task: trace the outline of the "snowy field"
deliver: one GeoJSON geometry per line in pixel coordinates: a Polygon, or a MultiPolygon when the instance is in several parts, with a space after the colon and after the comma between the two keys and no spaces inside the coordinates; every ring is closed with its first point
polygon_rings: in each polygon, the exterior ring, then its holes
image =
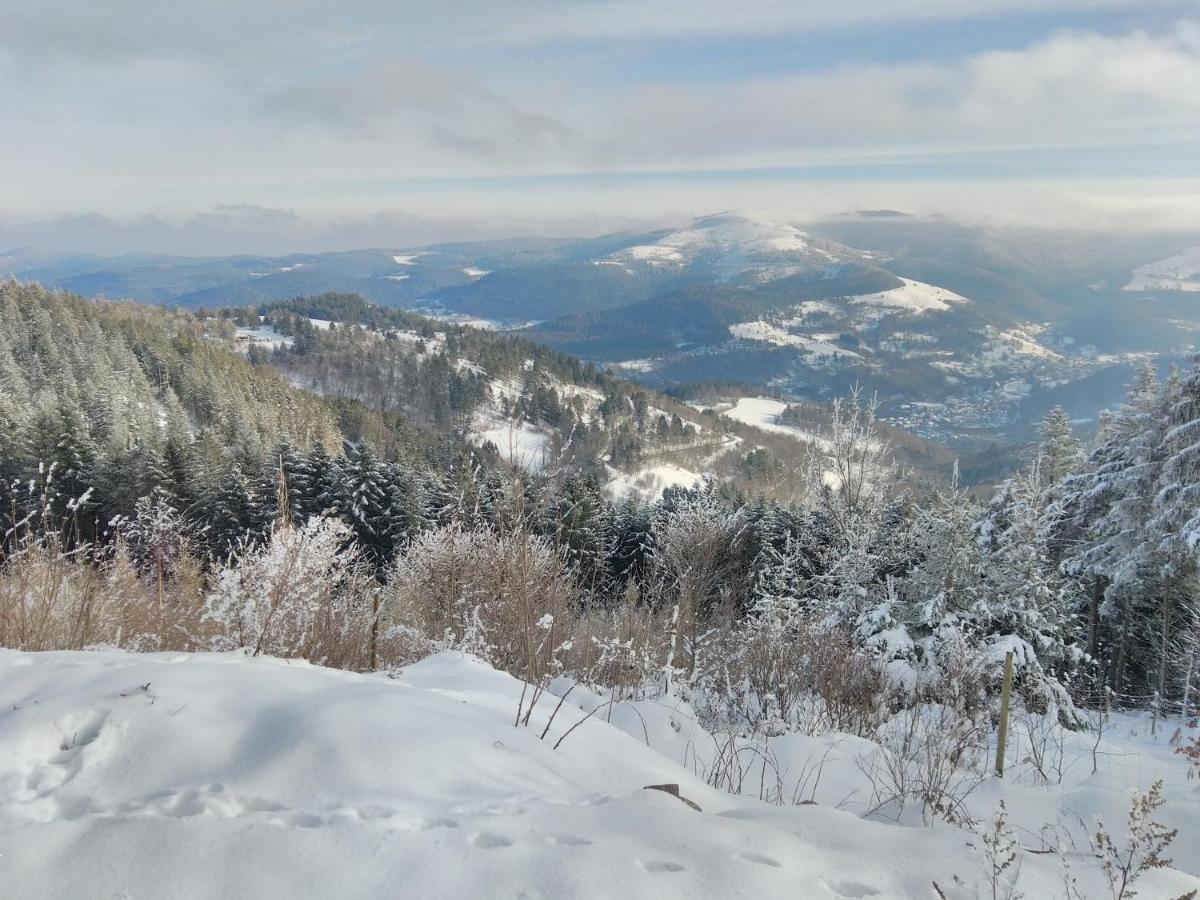
{"type": "Polygon", "coordinates": [[[1143,266],[1135,270],[1129,283],[1123,288],[1127,291],[1162,290],[1185,291],[1195,292],[1200,290],[1200,245],[1186,248],[1177,255],[1143,266]]]}
{"type": "MultiPolygon", "coordinates": [[[[843,736],[777,738],[775,751],[793,780],[825,758],[809,805],[760,803],[757,778],[738,797],[712,789],[695,774],[712,760],[711,741],[681,702],[640,701],[588,719],[567,736],[599,698],[578,690],[547,728],[554,698],[543,699],[528,728],[513,727],[521,684],[473,659],[452,653],[433,656],[392,677],[333,671],[302,663],[230,654],[129,654],[113,651],[40,653],[0,651],[0,846],[5,897],[27,898],[625,897],[934,898],[933,881],[953,900],[983,896],[980,837],[958,827],[905,825],[861,818],[861,773],[854,761],[873,745],[843,736]],[[645,785],[674,783],[701,811],[645,785]]],[[[1090,739],[1068,742],[1068,757],[1089,762],[1071,768],[1066,787],[989,781],[974,795],[982,812],[1004,796],[1029,851],[1039,848],[1036,825],[1068,809],[1086,817],[1098,812],[1119,827],[1127,801],[1122,785],[1090,784],[1090,739]]],[[[1023,852],[1020,888],[1029,899],[1062,896],[1057,856],[1023,852]]],[[[1196,808],[1184,803],[1166,810],[1181,833],[1172,853],[1180,869],[1200,871],[1196,808]]],[[[1140,749],[1158,766],[1172,761],[1165,735],[1153,746],[1131,719],[1102,747],[1109,752],[1140,749]]],[[[1200,879],[1164,868],[1138,881],[1141,898],[1167,898],[1200,887],[1200,879]]],[[[1085,852],[1076,852],[1071,861],[1085,897],[1102,896],[1098,872],[1085,852]]]]}
{"type": "Polygon", "coordinates": [[[291,347],[293,339],[276,331],[272,326],[263,324],[253,328],[243,327],[236,327],[236,338],[240,344],[247,347],[253,343],[273,350],[282,347],[291,347]]]}
{"type": "Polygon", "coordinates": [[[797,335],[762,320],[730,325],[729,330],[732,337],[747,340],[764,342],[779,346],[788,346],[795,347],[818,358],[828,358],[838,356],[853,358],[859,358],[858,354],[811,335],[797,335]]]}
{"type": "Polygon", "coordinates": [[[850,299],[855,304],[887,310],[904,311],[917,315],[930,311],[943,311],[949,309],[951,304],[970,302],[966,298],[951,291],[929,284],[901,277],[902,286],[881,292],[854,296],[850,299]]]}
{"type": "Polygon", "coordinates": [[[504,461],[532,472],[542,472],[551,461],[551,439],[548,432],[526,422],[513,422],[479,414],[476,426],[469,436],[480,443],[491,442],[495,445],[504,461]]]}
{"type": "Polygon", "coordinates": [[[634,494],[646,502],[652,502],[661,497],[664,490],[671,487],[694,488],[704,480],[702,474],[671,463],[665,463],[637,470],[631,474],[607,467],[608,478],[603,489],[611,500],[620,501],[634,494]]]}
{"type": "Polygon", "coordinates": [[[737,421],[767,431],[789,436],[799,441],[823,447],[828,445],[827,441],[814,432],[786,425],[779,424],[779,417],[788,406],[784,402],[763,397],[743,397],[738,399],[735,405],[721,414],[737,421]]]}

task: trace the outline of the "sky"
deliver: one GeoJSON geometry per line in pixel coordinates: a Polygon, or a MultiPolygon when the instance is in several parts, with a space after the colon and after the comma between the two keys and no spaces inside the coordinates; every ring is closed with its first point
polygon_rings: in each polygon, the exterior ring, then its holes
{"type": "Polygon", "coordinates": [[[23,244],[91,252],[258,253],[385,247],[516,234],[581,235],[670,223],[729,208],[802,223],[854,208],[886,208],[1003,224],[1112,229],[1200,229],[1200,0],[786,0],[447,0],[438,3],[401,0],[5,0],[0,19],[0,251],[23,244]]]}

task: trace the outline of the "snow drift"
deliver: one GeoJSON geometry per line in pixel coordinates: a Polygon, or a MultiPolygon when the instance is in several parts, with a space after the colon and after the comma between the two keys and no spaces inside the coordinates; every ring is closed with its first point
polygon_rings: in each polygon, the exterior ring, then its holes
{"type": "MultiPolygon", "coordinates": [[[[715,791],[645,743],[678,726],[672,715],[649,716],[643,741],[593,715],[555,748],[553,744],[584,715],[568,703],[541,740],[554,702],[542,702],[529,729],[512,726],[521,683],[469,657],[447,653],[428,658],[395,676],[361,675],[239,653],[134,655],[116,651],[33,653],[0,651],[0,846],[5,896],[20,897],[628,897],[929,897],[936,878],[952,898],[979,880],[972,833],[954,828],[906,828],[862,820],[852,813],[817,805],[774,807],[715,791]],[[700,812],[647,784],[676,783],[700,812]]],[[[1176,871],[1160,871],[1144,885],[1146,897],[1196,884],[1176,871]]]]}

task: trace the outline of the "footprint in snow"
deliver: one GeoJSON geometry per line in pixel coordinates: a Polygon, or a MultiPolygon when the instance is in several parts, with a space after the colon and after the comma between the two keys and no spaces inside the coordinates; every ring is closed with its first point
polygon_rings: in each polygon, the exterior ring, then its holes
{"type": "Polygon", "coordinates": [[[490,832],[479,832],[472,837],[471,842],[474,846],[484,849],[492,849],[512,846],[512,840],[502,835],[490,832]]]}
{"type": "Polygon", "coordinates": [[[684,871],[686,867],[677,863],[662,861],[639,861],[639,865],[646,871],[652,873],[675,873],[684,871]]]}
{"type": "Polygon", "coordinates": [[[585,846],[593,844],[591,840],[576,835],[564,834],[562,835],[553,835],[549,836],[550,843],[554,846],[585,846]]]}
{"type": "Polygon", "coordinates": [[[850,881],[843,881],[839,882],[833,882],[829,885],[832,891],[839,896],[854,899],[876,896],[880,894],[879,890],[871,886],[856,882],[850,881]]]}
{"type": "Polygon", "coordinates": [[[777,868],[781,868],[782,864],[776,859],[766,855],[749,852],[743,852],[735,855],[736,859],[761,865],[777,868]]]}

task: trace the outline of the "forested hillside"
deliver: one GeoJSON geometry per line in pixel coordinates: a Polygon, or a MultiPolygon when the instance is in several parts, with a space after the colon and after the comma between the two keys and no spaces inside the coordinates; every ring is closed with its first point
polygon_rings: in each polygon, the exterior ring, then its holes
{"type": "MultiPolygon", "coordinates": [[[[958,489],[905,479],[870,404],[858,397],[837,406],[782,502],[739,490],[764,474],[761,449],[747,449],[743,479],[669,490],[656,502],[605,493],[600,476],[628,438],[630,456],[702,437],[725,417],[697,414],[687,425],[653,406],[666,400],[518,338],[441,325],[342,296],[311,298],[257,312],[232,310],[215,317],[82,300],[11,282],[0,288],[0,401],[6,554],[11,565],[46,537],[102,569],[115,551],[131,553],[137,570],[167,581],[184,569],[212,575],[273,545],[290,528],[340,521],[356,558],[375,582],[408,592],[456,557],[459,577],[529,541],[567,622],[587,610],[626,608],[622,615],[645,616],[646,661],[666,652],[698,679],[733,651],[709,653],[723,642],[787,641],[797,630],[829,629],[906,692],[934,684],[966,652],[994,675],[997,654],[1016,649],[1022,685],[1067,701],[1102,689],[1187,706],[1197,677],[1196,535],[1200,533],[1200,468],[1195,434],[1200,417],[1200,375],[1174,375],[1161,385],[1147,365],[1123,405],[1106,418],[1093,449],[1082,450],[1061,410],[1049,415],[1033,461],[982,505],[958,489]],[[502,410],[511,422],[548,429],[558,447],[553,466],[522,465],[477,436],[480,410],[502,410]],[[267,330],[271,343],[238,340],[267,330]],[[666,614],[674,624],[646,624],[666,614]],[[519,379],[509,394],[496,388],[519,379]]],[[[777,432],[798,431],[805,422],[780,403],[777,432]]],[[[436,627],[461,636],[466,625],[447,609],[436,627]]]]}
{"type": "MultiPolygon", "coordinates": [[[[147,659],[189,673],[270,656],[414,679],[461,719],[453,746],[483,748],[492,767],[515,727],[524,750],[552,761],[564,741],[622,740],[713,809],[721,796],[779,806],[828,806],[826,813],[978,829],[1017,859],[1016,826],[1059,852],[1030,858],[1036,884],[1189,886],[1181,874],[1141,862],[1176,833],[1156,818],[1165,802],[1161,771],[1183,805],[1166,807],[1166,821],[1193,828],[1187,779],[1200,745],[1189,723],[1197,707],[1200,370],[1160,382],[1149,365],[1091,447],[1055,409],[1018,477],[985,499],[902,475],[874,407],[860,394],[826,412],[818,435],[804,410],[760,398],[693,412],[706,430],[798,448],[809,433],[812,448],[793,472],[773,473],[763,444],[739,450],[744,478],[615,498],[595,473],[608,470],[622,429],[641,440],[637,453],[704,438],[652,404],[667,401],[511,336],[486,335],[332,296],[203,316],[92,302],[9,282],[2,287],[3,542],[0,544],[0,645],[23,651],[108,648],[187,651],[147,659]],[[1052,799],[1119,814],[1129,803],[1114,759],[1148,753],[1154,784],[1141,777],[1133,800],[1131,854],[1122,876],[1103,825],[1091,832],[1049,806],[1014,810],[1014,827],[989,798],[1035,785],[1052,799]],[[479,431],[481,411],[566,436],[551,466],[508,457],[479,431]],[[1014,660],[1012,779],[988,788],[1006,655],[1014,660]],[[785,485],[773,497],[744,494],[737,485],[785,485]]],[[[57,702],[53,728],[67,735],[32,787],[9,792],[6,816],[74,794],[53,779],[77,759],[99,772],[111,733],[166,733],[157,716],[182,714],[191,735],[235,713],[167,673],[57,702]]],[[[178,785],[126,809],[171,816],[233,809],[306,828],[343,821],[178,785]]],[[[447,719],[405,739],[428,755],[447,719]]],[[[49,708],[12,694],[21,723],[49,708]]],[[[106,654],[87,655],[128,679],[128,663],[106,654]]],[[[105,790],[81,799],[93,822],[105,790]]],[[[352,721],[392,721],[373,705],[352,721]]],[[[956,871],[978,880],[964,850],[956,871]]],[[[45,806],[56,822],[76,807],[45,806]]]]}

